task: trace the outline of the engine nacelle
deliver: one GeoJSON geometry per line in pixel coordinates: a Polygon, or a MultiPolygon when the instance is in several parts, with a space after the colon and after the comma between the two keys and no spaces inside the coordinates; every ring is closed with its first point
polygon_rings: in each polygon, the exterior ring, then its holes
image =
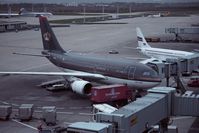
{"type": "Polygon", "coordinates": [[[73,91],[77,93],[83,95],[81,94],[86,95],[87,95],[91,93],[92,84],[90,82],[82,80],[78,80],[80,81],[73,81],[75,82],[71,83],[71,87],[73,91]]]}

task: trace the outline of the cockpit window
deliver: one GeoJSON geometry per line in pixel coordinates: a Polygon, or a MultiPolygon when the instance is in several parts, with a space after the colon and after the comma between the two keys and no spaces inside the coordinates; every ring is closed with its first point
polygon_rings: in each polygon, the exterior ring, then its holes
{"type": "Polygon", "coordinates": [[[143,76],[150,76],[151,75],[150,72],[143,72],[143,76]]]}
{"type": "Polygon", "coordinates": [[[148,80],[159,79],[160,78],[157,72],[154,70],[150,68],[142,69],[144,68],[137,68],[135,72],[134,78],[135,77],[137,79],[148,80]]]}
{"type": "Polygon", "coordinates": [[[152,71],[144,71],[141,73],[143,77],[156,77],[157,75],[157,74],[154,70],[152,71]]]}

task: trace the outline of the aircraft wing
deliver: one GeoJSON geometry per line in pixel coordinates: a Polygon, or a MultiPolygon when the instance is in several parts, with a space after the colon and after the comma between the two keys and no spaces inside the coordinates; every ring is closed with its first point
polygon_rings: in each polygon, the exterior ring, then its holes
{"type": "Polygon", "coordinates": [[[5,13],[0,13],[0,17],[14,17],[19,16],[19,14],[15,14],[11,13],[13,14],[5,13]]]}
{"type": "Polygon", "coordinates": [[[106,77],[100,74],[85,73],[81,72],[0,72],[0,74],[9,75],[39,75],[54,76],[72,76],[82,78],[86,78],[105,79],[106,77]]]}

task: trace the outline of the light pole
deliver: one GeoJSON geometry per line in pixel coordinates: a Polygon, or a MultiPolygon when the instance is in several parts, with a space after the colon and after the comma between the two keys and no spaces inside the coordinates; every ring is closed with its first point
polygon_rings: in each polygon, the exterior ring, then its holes
{"type": "Polygon", "coordinates": [[[118,17],[119,13],[119,5],[117,5],[117,7],[116,18],[120,18],[118,17]]]}
{"type": "Polygon", "coordinates": [[[86,13],[85,15],[86,12],[86,8],[84,4],[83,8],[83,12],[84,16],[83,23],[87,22],[86,21],[86,13]]]}
{"type": "Polygon", "coordinates": [[[105,15],[104,12],[105,14],[104,10],[105,12],[104,5],[103,3],[102,6],[102,10],[103,18],[101,19],[105,20],[104,15],[105,15]]]}

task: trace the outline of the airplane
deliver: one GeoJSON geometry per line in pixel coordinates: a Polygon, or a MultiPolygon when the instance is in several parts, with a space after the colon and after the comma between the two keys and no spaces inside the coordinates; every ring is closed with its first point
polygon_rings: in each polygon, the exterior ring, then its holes
{"type": "Polygon", "coordinates": [[[26,17],[32,17],[47,16],[48,17],[54,15],[52,13],[48,12],[31,12],[27,11],[23,8],[22,7],[18,13],[11,13],[11,11],[10,7],[8,13],[0,13],[0,17],[8,18],[13,17],[21,17],[19,16],[26,17]]]}
{"type": "Polygon", "coordinates": [[[43,46],[44,50],[41,52],[41,56],[45,57],[52,63],[64,71],[62,72],[0,72],[0,74],[26,75],[38,75],[63,76],[70,87],[73,91],[79,94],[86,95],[90,94],[92,86],[91,81],[97,81],[110,84],[124,84],[135,89],[148,89],[152,87],[157,86],[161,81],[161,79],[155,70],[144,64],[130,60],[124,60],[104,58],[96,56],[84,55],[76,53],[70,52],[65,51],[61,46],[58,41],[46,17],[42,16],[39,17],[43,46]]]}
{"type": "Polygon", "coordinates": [[[158,14],[150,15],[147,16],[150,17],[155,18],[162,17],[161,13],[158,14]]]}
{"type": "MultiPolygon", "coordinates": [[[[159,60],[161,62],[165,62],[167,58],[168,59],[182,59],[187,56],[193,55],[195,53],[183,51],[177,50],[166,49],[160,48],[154,48],[149,45],[145,39],[143,34],[140,29],[140,28],[137,27],[136,29],[137,35],[138,45],[137,49],[139,49],[141,53],[149,57],[151,57],[151,59],[147,60],[150,61],[155,60],[159,60]]],[[[143,61],[143,62],[147,62],[148,61],[143,61]]]]}
{"type": "Polygon", "coordinates": [[[53,13],[47,12],[33,12],[27,11],[23,8],[21,8],[19,14],[21,16],[33,17],[46,16],[48,17],[53,15],[51,14],[53,13]]]}
{"type": "Polygon", "coordinates": [[[19,16],[19,13],[11,13],[12,11],[11,12],[11,8],[8,4],[8,13],[0,13],[0,17],[2,18],[6,18],[15,17],[19,16]]]}

